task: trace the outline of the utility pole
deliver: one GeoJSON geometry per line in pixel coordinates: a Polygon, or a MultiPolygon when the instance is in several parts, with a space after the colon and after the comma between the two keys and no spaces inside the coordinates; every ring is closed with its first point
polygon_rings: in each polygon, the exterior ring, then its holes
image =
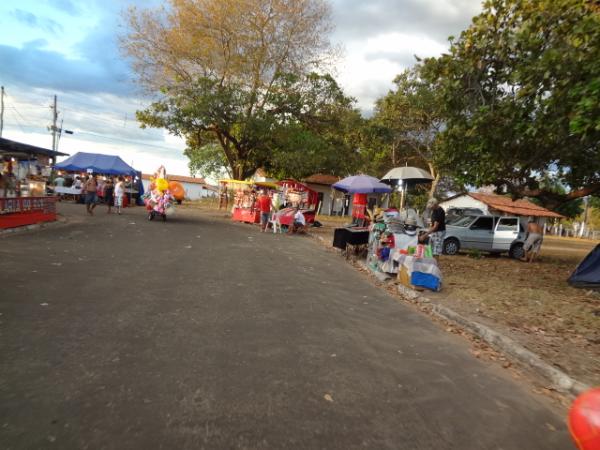
{"type": "Polygon", "coordinates": [[[583,219],[582,224],[580,230],[579,237],[582,238],[584,237],[584,233],[586,233],[588,229],[589,213],[589,196],[585,196],[584,199],[585,209],[584,207],[583,219]]]}
{"type": "Polygon", "coordinates": [[[4,108],[4,86],[1,86],[0,89],[0,137],[2,137],[3,128],[4,108]]]}
{"type": "Polygon", "coordinates": [[[58,96],[54,95],[54,102],[52,107],[51,105],[51,107],[53,111],[53,124],[51,129],[52,133],[52,150],[56,152],[57,142],[57,129],[58,131],[57,124],[58,113],[57,108],[57,97],[58,96]]]}

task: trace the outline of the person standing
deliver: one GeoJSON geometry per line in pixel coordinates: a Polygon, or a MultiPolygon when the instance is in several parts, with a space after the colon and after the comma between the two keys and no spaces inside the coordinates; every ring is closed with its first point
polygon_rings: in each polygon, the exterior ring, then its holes
{"type": "Polygon", "coordinates": [[[59,175],[54,179],[53,183],[55,187],[63,187],[65,184],[65,178],[64,178],[60,175],[59,175]]]}
{"type": "Polygon", "coordinates": [[[431,212],[430,219],[431,225],[425,234],[430,237],[430,243],[434,258],[438,259],[443,252],[443,244],[446,231],[445,212],[443,208],[439,204],[438,200],[435,198],[430,198],[427,203],[427,207],[431,212]]]}
{"type": "Polygon", "coordinates": [[[85,203],[88,214],[93,215],[93,211],[96,206],[97,200],[97,192],[96,194],[97,186],[96,174],[91,174],[87,179],[84,185],[85,197],[85,203]]]}
{"type": "Polygon", "coordinates": [[[271,201],[270,197],[266,194],[265,190],[261,190],[258,199],[258,203],[260,214],[261,231],[265,232],[269,221],[271,208],[271,201]]]}
{"type": "Polygon", "coordinates": [[[104,199],[106,203],[108,210],[107,208],[107,213],[110,214],[114,201],[114,186],[112,177],[106,181],[104,188],[104,199]]]}
{"type": "Polygon", "coordinates": [[[535,218],[530,218],[528,224],[526,237],[524,247],[525,253],[523,261],[533,262],[534,260],[539,254],[543,240],[543,231],[542,227],[538,224],[535,218]]]}
{"type": "Polygon", "coordinates": [[[123,205],[123,198],[125,190],[124,180],[122,176],[119,176],[116,183],[114,187],[114,204],[117,210],[117,214],[121,215],[121,209],[123,205]]]}

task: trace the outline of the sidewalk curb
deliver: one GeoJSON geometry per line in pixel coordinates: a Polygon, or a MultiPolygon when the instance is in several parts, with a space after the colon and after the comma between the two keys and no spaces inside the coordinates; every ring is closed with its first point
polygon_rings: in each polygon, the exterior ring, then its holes
{"type": "MultiPolygon", "coordinates": [[[[558,392],[571,394],[577,396],[591,387],[571,377],[562,371],[550,365],[537,355],[506,336],[480,323],[467,318],[447,307],[437,304],[416,290],[397,284],[398,293],[403,297],[418,304],[424,304],[431,308],[431,312],[442,319],[449,321],[467,330],[494,348],[508,355],[529,368],[534,372],[548,381],[558,392]]],[[[377,274],[362,261],[358,264],[371,273],[377,274]]]]}
{"type": "Polygon", "coordinates": [[[34,224],[0,230],[0,237],[4,237],[10,235],[20,234],[31,231],[35,231],[55,227],[69,223],[65,217],[61,216],[54,221],[50,222],[45,222],[34,224]]]}

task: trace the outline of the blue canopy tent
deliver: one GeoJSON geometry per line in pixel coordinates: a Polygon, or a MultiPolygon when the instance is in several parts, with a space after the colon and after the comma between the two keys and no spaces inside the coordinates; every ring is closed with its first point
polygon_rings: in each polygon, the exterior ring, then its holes
{"type": "Polygon", "coordinates": [[[59,163],[54,166],[55,169],[75,172],[92,171],[95,173],[106,175],[122,175],[135,176],[137,171],[126,163],[118,156],[79,152],[74,155],[59,163]]]}

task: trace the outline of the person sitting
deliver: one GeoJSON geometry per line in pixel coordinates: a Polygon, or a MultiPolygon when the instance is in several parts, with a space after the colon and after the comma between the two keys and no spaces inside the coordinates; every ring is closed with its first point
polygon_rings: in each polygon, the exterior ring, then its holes
{"type": "Polygon", "coordinates": [[[293,221],[292,225],[289,230],[288,233],[293,233],[304,232],[305,230],[306,224],[306,220],[302,212],[296,207],[293,221]]]}

